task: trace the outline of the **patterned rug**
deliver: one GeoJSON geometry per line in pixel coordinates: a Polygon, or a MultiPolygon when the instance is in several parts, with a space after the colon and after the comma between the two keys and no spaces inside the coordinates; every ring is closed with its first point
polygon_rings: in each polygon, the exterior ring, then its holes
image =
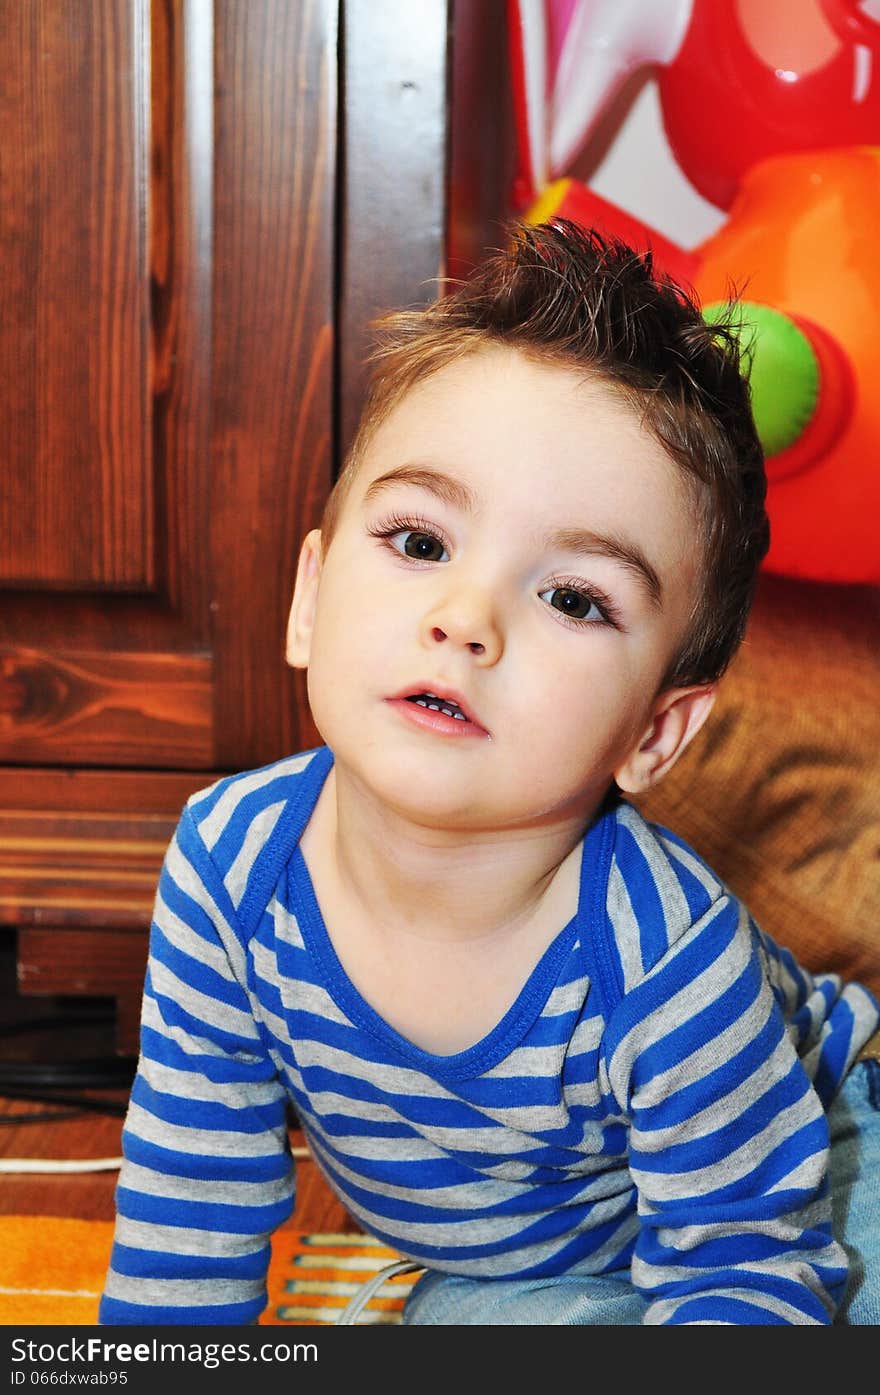
{"type": "MultiPolygon", "coordinates": [[[[275,1235],[268,1279],[269,1304],[260,1322],[269,1325],[329,1325],[337,1322],[341,1312],[361,1287],[400,1256],[369,1236],[353,1234],[305,1234],[282,1230],[275,1235]]],[[[391,1277],[367,1303],[356,1321],[365,1325],[399,1324],[406,1297],[418,1276],[410,1273],[391,1277]]]]}
{"type": "MultiPolygon", "coordinates": [[[[112,1242],[112,1223],[40,1216],[0,1216],[0,1325],[94,1325],[112,1242]]],[[[266,1325],[333,1325],[357,1289],[400,1256],[368,1236],[356,1234],[307,1234],[283,1227],[274,1235],[268,1281],[269,1302],[260,1322],[266,1325]]],[[[408,1274],[389,1279],[372,1298],[356,1320],[365,1325],[400,1323],[403,1305],[415,1276],[408,1274]]]]}

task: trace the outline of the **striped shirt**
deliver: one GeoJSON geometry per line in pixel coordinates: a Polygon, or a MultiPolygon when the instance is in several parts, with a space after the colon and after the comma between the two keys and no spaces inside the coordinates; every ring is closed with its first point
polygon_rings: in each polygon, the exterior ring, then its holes
{"type": "Polygon", "coordinates": [[[125,1126],[114,1245],[100,1312],[101,1323],[253,1323],[264,1308],[270,1236],[291,1213],[295,1179],[287,1135],[291,1101],[312,1152],[335,1193],[365,1230],[428,1268],[490,1279],[627,1270],[648,1301],[646,1323],[830,1323],[842,1295],[847,1258],[831,1235],[825,1107],[880,1018],[879,1006],[868,990],[830,974],[810,975],[754,925],[744,907],[685,844],[622,801],[607,803],[584,836],[579,903],[498,1025],[477,1044],[454,1055],[430,1055],[397,1033],[365,1001],[341,967],[325,928],[299,843],[334,757],[323,747],[220,782],[190,798],[167,852],[157,892],[143,1007],[141,1054],[125,1126]]]}

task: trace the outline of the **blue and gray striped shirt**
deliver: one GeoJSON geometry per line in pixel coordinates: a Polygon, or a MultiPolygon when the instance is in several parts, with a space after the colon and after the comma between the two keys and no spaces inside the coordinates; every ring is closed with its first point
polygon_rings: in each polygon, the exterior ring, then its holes
{"type": "Polygon", "coordinates": [[[685,844],[622,801],[607,805],[584,836],[579,910],[547,949],[512,1006],[486,1038],[460,1053],[438,1057],[418,1048],[382,1021],[346,976],[328,937],[299,843],[332,762],[323,747],[222,781],[190,798],[168,850],[157,893],[143,1008],[141,1055],[124,1131],[114,1247],[100,1312],[101,1323],[251,1323],[262,1313],[271,1233],[291,1214],[295,1181],[287,1131],[291,1101],[315,1158],[349,1213],[370,1233],[428,1268],[484,1278],[553,1276],[576,1266],[596,1274],[624,1270],[647,1299],[646,1323],[829,1323],[842,1294],[847,1259],[830,1232],[825,1108],[880,1016],[875,998],[859,985],[806,971],[756,927],[741,904],[685,844]]]}

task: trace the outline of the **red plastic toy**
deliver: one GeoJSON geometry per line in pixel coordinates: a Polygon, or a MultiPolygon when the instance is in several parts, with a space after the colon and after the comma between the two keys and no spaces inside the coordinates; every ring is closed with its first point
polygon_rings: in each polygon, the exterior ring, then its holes
{"type": "Polygon", "coordinates": [[[876,519],[880,508],[880,256],[880,149],[880,74],[880,0],[562,0],[507,0],[520,167],[514,195],[524,216],[535,222],[560,214],[651,249],[661,270],[696,289],[708,318],[733,284],[743,289],[743,331],[751,348],[755,413],[767,457],[772,544],[767,569],[810,579],[859,582],[880,580],[876,519]],[[665,132],[676,160],[695,188],[728,215],[716,233],[695,248],[684,248],[566,174],[626,77],[649,63],[656,71],[665,132]]]}

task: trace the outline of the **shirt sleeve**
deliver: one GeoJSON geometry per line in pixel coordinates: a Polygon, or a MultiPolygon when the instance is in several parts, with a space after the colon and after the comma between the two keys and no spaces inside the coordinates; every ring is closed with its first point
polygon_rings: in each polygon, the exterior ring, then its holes
{"type": "Polygon", "coordinates": [[[294,1176],[287,1129],[286,1091],[262,1040],[248,990],[246,949],[230,898],[188,812],[184,812],[165,857],[156,896],[143,1003],[140,1056],[123,1131],[123,1162],[117,1187],[114,1244],[98,1317],[101,1324],[244,1324],[256,1322],[265,1305],[270,1235],[293,1210],[294,1176]]]}
{"type": "Polygon", "coordinates": [[[640,1228],[632,1263],[633,1282],[648,1301],[645,1324],[830,1324],[842,1296],[847,1271],[845,1251],[833,1240],[828,1172],[829,1132],[822,1104],[799,1059],[768,979],[760,936],[745,909],[725,894],[675,943],[613,1013],[606,1037],[606,1057],[611,1087],[630,1120],[630,1170],[637,1189],[640,1228]]]}

